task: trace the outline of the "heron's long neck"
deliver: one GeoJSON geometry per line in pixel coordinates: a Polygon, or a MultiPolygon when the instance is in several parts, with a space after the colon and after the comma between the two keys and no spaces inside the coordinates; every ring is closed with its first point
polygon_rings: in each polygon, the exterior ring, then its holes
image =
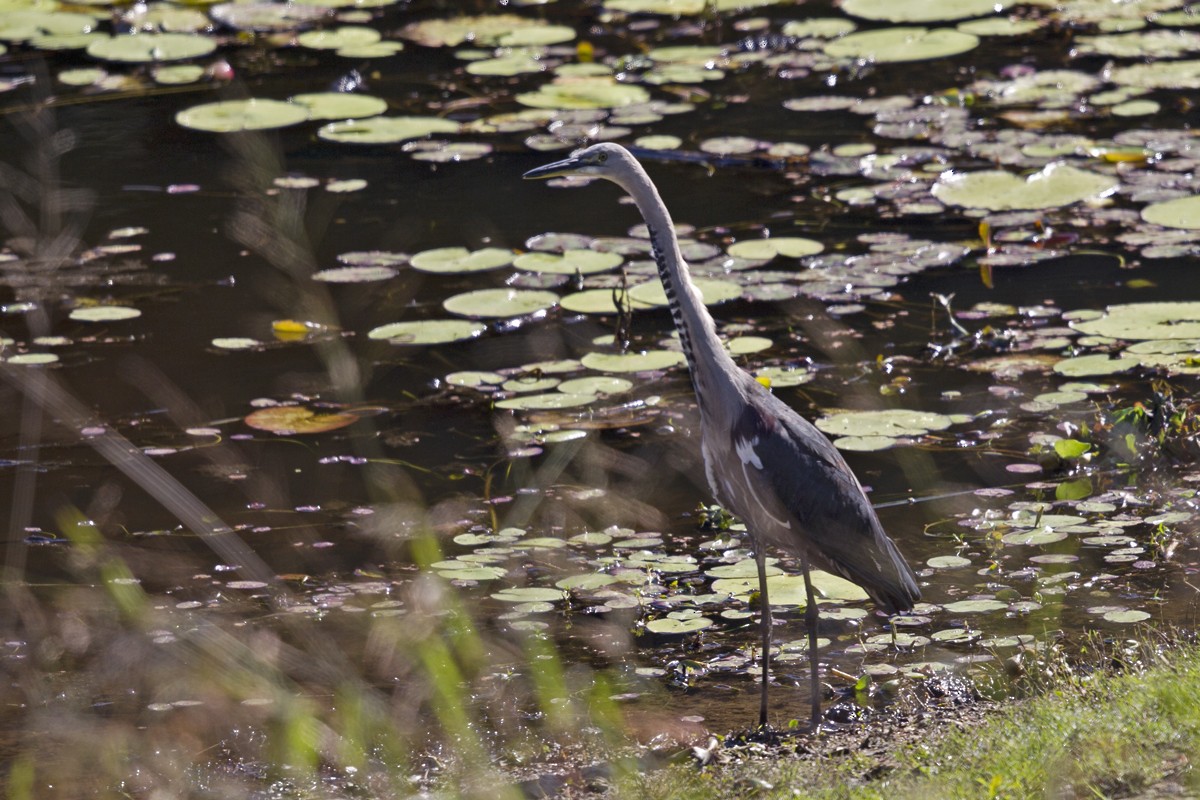
{"type": "Polygon", "coordinates": [[[705,306],[700,292],[692,281],[687,267],[681,255],[673,223],[664,203],[651,181],[647,178],[636,186],[623,186],[634,200],[648,228],[654,258],[669,304],[670,311],[689,365],[694,387],[700,395],[700,406],[704,408],[703,390],[712,388],[721,375],[737,369],[718,337],[714,321],[705,306]]]}

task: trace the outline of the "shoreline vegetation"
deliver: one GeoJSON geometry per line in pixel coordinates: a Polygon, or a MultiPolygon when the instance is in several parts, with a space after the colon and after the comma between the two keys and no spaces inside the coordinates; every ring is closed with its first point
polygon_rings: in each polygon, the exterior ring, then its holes
{"type": "Polygon", "coordinates": [[[679,765],[640,777],[617,793],[623,798],[712,800],[751,796],[758,798],[889,798],[1146,798],[1195,797],[1200,791],[1200,777],[1193,766],[1200,755],[1200,647],[1193,642],[1162,644],[1128,641],[1087,648],[1070,661],[1060,653],[1036,658],[1015,681],[1022,699],[1003,701],[984,700],[951,708],[933,706],[888,715],[817,738],[805,737],[783,746],[787,754],[741,745],[710,766],[679,765]]]}

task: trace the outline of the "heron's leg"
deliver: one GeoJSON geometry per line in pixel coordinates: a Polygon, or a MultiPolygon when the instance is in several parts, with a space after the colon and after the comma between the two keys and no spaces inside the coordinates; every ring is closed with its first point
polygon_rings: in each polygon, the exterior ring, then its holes
{"type": "Polygon", "coordinates": [[[761,649],[761,692],[759,721],[761,729],[767,727],[770,653],[772,634],[772,618],[767,588],[766,575],[765,550],[760,543],[755,543],[755,554],[759,583],[760,607],[761,649]]]}
{"type": "Polygon", "coordinates": [[[814,729],[819,728],[821,719],[821,711],[818,652],[818,629],[819,617],[812,584],[810,577],[810,569],[807,555],[802,554],[801,561],[806,592],[806,623],[808,630],[810,666],[810,682],[812,721],[814,729]]]}

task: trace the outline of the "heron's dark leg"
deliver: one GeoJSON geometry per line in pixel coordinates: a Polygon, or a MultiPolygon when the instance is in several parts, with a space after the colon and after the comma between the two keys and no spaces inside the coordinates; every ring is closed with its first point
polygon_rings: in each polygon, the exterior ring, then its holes
{"type": "Polygon", "coordinates": [[[806,622],[808,630],[810,666],[810,682],[812,721],[814,729],[819,728],[821,719],[821,710],[818,653],[818,629],[819,617],[812,584],[810,577],[810,570],[807,556],[802,554],[801,561],[806,591],[806,622]]]}
{"type": "Polygon", "coordinates": [[[765,551],[761,544],[755,543],[755,555],[759,580],[761,644],[761,692],[759,721],[761,729],[767,727],[770,652],[772,633],[772,620],[766,578],[765,551]]]}

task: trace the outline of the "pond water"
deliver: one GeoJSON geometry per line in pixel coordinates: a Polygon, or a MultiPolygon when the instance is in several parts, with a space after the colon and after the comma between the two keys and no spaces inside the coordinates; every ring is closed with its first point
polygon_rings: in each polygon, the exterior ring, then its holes
{"type": "MultiPolygon", "coordinates": [[[[613,694],[644,710],[688,686],[667,714],[726,731],[753,718],[754,608],[727,580],[750,553],[739,532],[698,528],[703,485],[691,388],[682,366],[619,372],[589,356],[676,348],[666,309],[639,307],[629,315],[571,311],[655,278],[635,211],[612,185],[570,188],[521,181],[521,174],[596,136],[636,146],[685,236],[695,271],[729,296],[712,308],[723,337],[740,340],[744,367],[771,371],[774,392],[836,437],[921,582],[925,602],[894,639],[870,607],[835,585],[823,606],[823,659],[845,673],[885,679],[990,661],[1066,635],[1140,636],[1147,625],[1191,625],[1196,611],[1191,402],[1200,340],[1196,254],[1194,105],[1198,98],[1193,19],[1176,2],[1110,17],[1096,4],[1017,6],[984,35],[946,7],[923,23],[978,42],[956,55],[893,63],[884,44],[853,41],[848,31],[890,30],[879,4],[780,4],[742,13],[625,16],[560,3],[508,12],[575,32],[560,40],[527,39],[545,73],[468,74],[498,43],[428,46],[410,23],[454,16],[436,3],[338,13],[405,49],[377,58],[292,45],[292,31],[255,37],[219,28],[217,78],[174,87],[155,84],[146,66],[40,50],[16,35],[0,60],[3,188],[32,214],[27,231],[6,198],[0,320],[6,351],[0,496],[12,498],[5,567],[33,604],[8,616],[8,665],[27,705],[31,663],[82,689],[63,709],[83,715],[96,695],[136,720],[153,706],[196,698],[192,682],[165,690],[151,672],[125,681],[93,662],[122,640],[154,662],[207,626],[278,639],[316,659],[313,641],[327,636],[371,687],[419,685],[420,669],[380,655],[375,620],[403,626],[455,595],[492,648],[477,681],[520,668],[506,644],[542,630],[556,635],[574,682],[584,665],[614,671],[613,694]],[[357,82],[393,115],[451,120],[456,130],[384,144],[333,142],[317,120],[263,132],[215,133],[181,127],[177,112],[217,100],[282,99],[357,82]],[[104,560],[63,525],[70,507],[92,522],[156,610],[155,623],[98,625],[92,637],[31,621],[41,611],[87,622],[106,602],[104,560]],[[524,98],[550,83],[555,68],[561,81],[615,73],[646,97],[524,98]],[[479,321],[467,340],[421,345],[379,331],[386,324],[445,319],[479,321]],[[562,249],[620,253],[619,266],[520,268],[513,255],[562,249]],[[459,295],[485,289],[554,293],[523,311],[459,295]],[[502,251],[477,272],[424,253],[448,246],[502,251]],[[53,175],[92,194],[85,214],[67,207],[56,230],[53,175]],[[817,242],[803,254],[742,251],[736,245],[789,236],[817,242]],[[368,282],[314,281],[313,274],[353,265],[378,269],[368,282]],[[64,85],[64,72],[103,64],[110,77],[82,88],[64,85]],[[977,186],[954,176],[1007,171],[1011,182],[977,186]],[[836,30],[817,36],[787,22],[836,19],[836,30]],[[91,308],[136,308],[140,316],[87,318],[91,308]],[[918,411],[881,422],[843,411],[918,411]],[[531,408],[503,408],[527,394],[546,395],[531,408]],[[1162,413],[1165,386],[1168,377],[1177,417],[1162,413]],[[434,596],[416,563],[443,581],[434,596]]],[[[803,609],[778,606],[780,657],[771,718],[783,724],[806,707],[803,609]]],[[[274,668],[323,699],[337,682],[273,660],[274,668]]],[[[38,728],[14,710],[9,731],[38,728]]]]}

